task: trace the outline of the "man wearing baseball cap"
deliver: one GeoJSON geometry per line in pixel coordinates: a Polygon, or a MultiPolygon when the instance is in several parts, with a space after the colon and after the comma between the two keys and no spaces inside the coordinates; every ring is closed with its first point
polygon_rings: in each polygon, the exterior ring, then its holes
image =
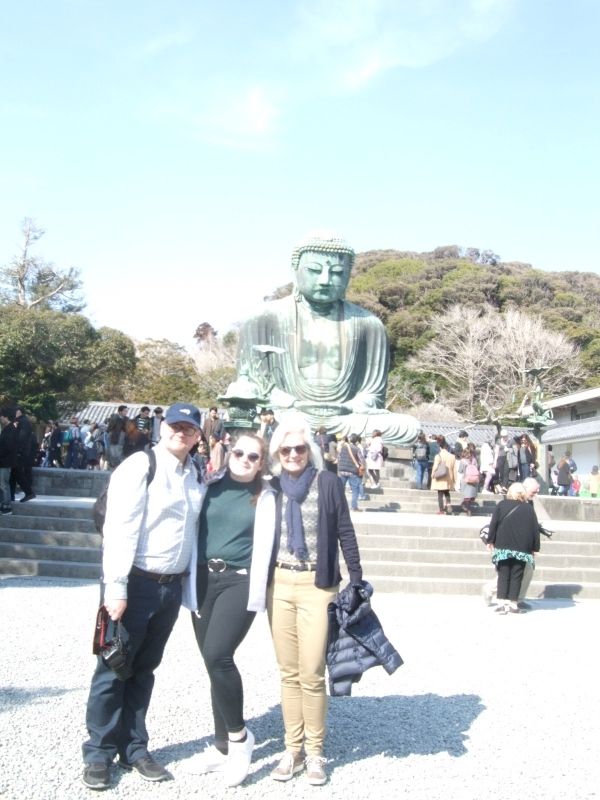
{"type": "Polygon", "coordinates": [[[165,646],[178,616],[182,592],[182,580],[190,574],[201,502],[201,491],[196,471],[189,454],[201,436],[201,414],[193,404],[178,402],[170,406],[161,425],[160,440],[150,453],[136,452],[122,462],[112,473],[108,491],[104,529],[103,568],[104,604],[111,619],[119,624],[127,652],[126,663],[117,676],[100,655],[92,680],[87,707],[86,721],[89,738],[83,745],[83,782],[89,789],[100,790],[110,787],[110,766],[116,756],[120,768],[137,771],[145,781],[167,780],[171,775],[148,753],[148,735],[145,723],[154,681],[154,671],[160,664],[165,646]]]}

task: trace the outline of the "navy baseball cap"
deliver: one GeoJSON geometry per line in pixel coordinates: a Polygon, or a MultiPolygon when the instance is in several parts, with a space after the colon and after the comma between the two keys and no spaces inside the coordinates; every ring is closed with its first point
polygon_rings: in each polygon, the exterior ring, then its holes
{"type": "Polygon", "coordinates": [[[200,429],[201,427],[201,415],[199,409],[195,406],[189,403],[177,402],[170,406],[165,416],[164,420],[167,424],[184,423],[190,424],[200,429]]]}

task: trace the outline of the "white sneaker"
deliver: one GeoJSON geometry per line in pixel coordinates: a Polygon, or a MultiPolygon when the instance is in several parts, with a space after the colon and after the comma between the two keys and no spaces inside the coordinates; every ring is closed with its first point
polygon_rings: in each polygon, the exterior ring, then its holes
{"type": "Polygon", "coordinates": [[[242,783],[247,776],[251,761],[252,753],[255,742],[255,738],[251,731],[247,729],[246,741],[241,742],[229,741],[229,752],[223,765],[221,770],[225,778],[225,785],[229,787],[234,787],[242,783]]]}
{"type": "Polygon", "coordinates": [[[182,769],[187,773],[193,775],[201,775],[213,772],[219,771],[226,762],[227,756],[219,751],[214,745],[210,745],[202,752],[194,755],[182,763],[182,769]]]}

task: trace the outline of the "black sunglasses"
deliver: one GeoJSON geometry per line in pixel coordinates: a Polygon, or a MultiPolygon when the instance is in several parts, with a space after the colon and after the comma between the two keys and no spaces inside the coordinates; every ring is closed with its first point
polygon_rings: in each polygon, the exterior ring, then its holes
{"type": "Polygon", "coordinates": [[[238,449],[233,449],[231,454],[238,459],[242,459],[245,455],[249,461],[255,463],[260,460],[261,457],[259,453],[253,452],[245,453],[245,451],[238,449]]]}
{"type": "Polygon", "coordinates": [[[279,453],[285,457],[289,456],[293,450],[298,455],[304,455],[307,451],[308,447],[304,444],[294,446],[290,447],[286,446],[279,448],[279,453]]]}

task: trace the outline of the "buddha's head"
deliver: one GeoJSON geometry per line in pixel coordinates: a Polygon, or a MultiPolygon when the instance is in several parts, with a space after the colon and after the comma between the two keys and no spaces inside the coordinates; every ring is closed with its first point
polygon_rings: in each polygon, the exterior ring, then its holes
{"type": "Polygon", "coordinates": [[[354,262],[355,252],[341,237],[317,234],[308,237],[294,249],[292,256],[292,266],[294,273],[296,293],[304,297],[312,304],[327,306],[344,298],[354,262]]]}

